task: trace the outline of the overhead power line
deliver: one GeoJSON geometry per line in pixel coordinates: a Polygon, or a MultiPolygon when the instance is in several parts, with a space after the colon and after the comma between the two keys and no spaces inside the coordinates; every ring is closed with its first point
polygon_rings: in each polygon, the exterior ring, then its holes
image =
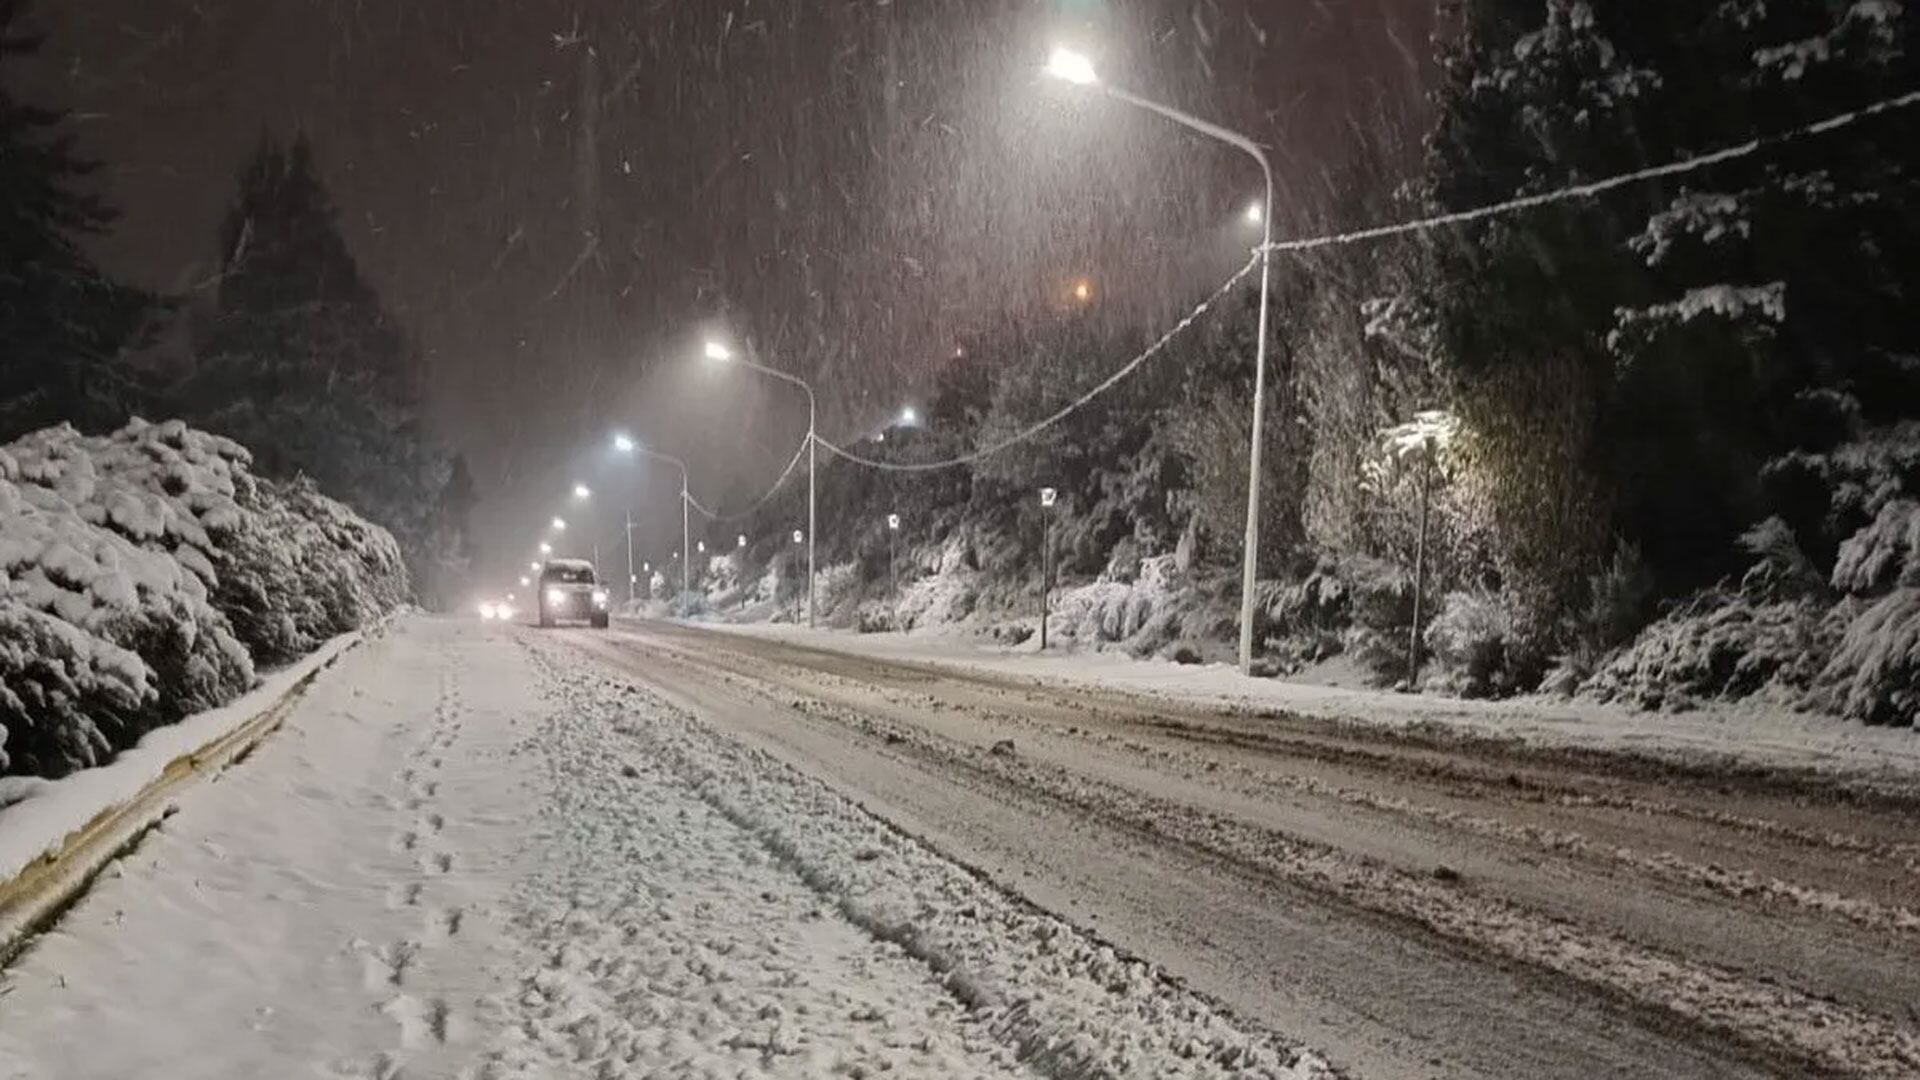
{"type": "MultiPolygon", "coordinates": [[[[1792,129],[1672,162],[1473,208],[1408,221],[1333,234],[1274,242],[1270,249],[1276,253],[1294,253],[1355,244],[1504,216],[1563,202],[1590,199],[1636,183],[1695,172],[1796,141],[1821,136],[1856,125],[1872,117],[1920,105],[1919,89],[1792,129]]],[[[842,459],[864,467],[897,472],[936,471],[970,464],[1028,441],[1085,406],[1137,372],[1258,266],[1260,251],[1257,247],[1252,259],[1174,327],[1092,389],[1040,421],[967,454],[941,460],[915,463],[881,461],[857,455],[821,438],[820,445],[842,459]]]]}

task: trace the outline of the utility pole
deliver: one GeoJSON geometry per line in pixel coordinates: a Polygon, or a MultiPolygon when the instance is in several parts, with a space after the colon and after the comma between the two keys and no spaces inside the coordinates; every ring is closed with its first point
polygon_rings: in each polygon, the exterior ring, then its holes
{"type": "Polygon", "coordinates": [[[637,580],[634,570],[634,559],[632,539],[633,522],[630,509],[625,517],[626,557],[628,574],[629,594],[629,605],[633,604],[636,600],[637,580]]]}
{"type": "Polygon", "coordinates": [[[1412,625],[1409,644],[1407,687],[1409,691],[1416,689],[1421,656],[1422,604],[1425,591],[1426,551],[1428,539],[1433,460],[1436,447],[1430,438],[1423,450],[1419,505],[1419,523],[1416,542],[1412,625]]]}

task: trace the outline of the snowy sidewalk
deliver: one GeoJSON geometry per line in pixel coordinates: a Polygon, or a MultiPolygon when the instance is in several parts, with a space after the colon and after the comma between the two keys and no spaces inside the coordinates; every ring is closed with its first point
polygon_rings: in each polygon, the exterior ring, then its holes
{"type": "Polygon", "coordinates": [[[0,980],[0,1080],[144,1077],[518,1080],[551,1077],[1317,1077],[1323,1069],[1268,1033],[1245,1029],[1137,963],[1006,897],[812,781],[744,748],[535,632],[415,616],[329,671],[252,759],[182,799],[182,809],[120,863],[0,980]]]}
{"type": "Polygon", "coordinates": [[[461,627],[412,618],[354,652],[319,680],[286,721],[251,757],[212,783],[184,792],[177,813],[104,874],[85,898],[6,973],[0,1007],[0,1078],[197,1077],[392,1077],[406,1060],[410,1076],[446,1075],[484,1032],[478,1006],[511,968],[499,903],[527,856],[526,823],[539,796],[510,766],[512,742],[535,706],[511,643],[476,640],[461,627]]]}
{"type": "Polygon", "coordinates": [[[1465,735],[1584,750],[1621,751],[1685,760],[1724,760],[1752,766],[1817,770],[1901,784],[1920,782],[1920,732],[1899,728],[1873,728],[1837,718],[1797,713],[1758,702],[1679,713],[1649,713],[1615,706],[1534,697],[1507,701],[1479,701],[1274,679],[1246,679],[1228,664],[1184,665],[1162,660],[1141,660],[1113,651],[1038,653],[1032,645],[1012,649],[963,634],[930,632],[860,634],[782,624],[685,621],[685,625],[886,660],[943,665],[1013,676],[1071,682],[1175,700],[1254,710],[1279,710],[1314,717],[1402,728],[1437,724],[1465,735]]]}

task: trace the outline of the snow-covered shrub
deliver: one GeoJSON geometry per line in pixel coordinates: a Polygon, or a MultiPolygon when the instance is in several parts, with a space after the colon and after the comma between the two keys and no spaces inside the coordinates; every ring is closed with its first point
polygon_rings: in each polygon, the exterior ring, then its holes
{"type": "Polygon", "coordinates": [[[1841,543],[1831,578],[1833,587],[1845,593],[1868,595],[1896,585],[1907,586],[1920,585],[1920,502],[1910,496],[1886,501],[1872,522],[1841,543]]]}
{"type": "Polygon", "coordinates": [[[1836,650],[1820,675],[1809,701],[1821,708],[1875,725],[1902,725],[1920,727],[1920,588],[1902,587],[1885,596],[1850,621],[1836,650]]]}
{"type": "Polygon", "coordinates": [[[1437,683],[1464,697],[1498,697],[1535,688],[1547,670],[1547,655],[1540,635],[1523,610],[1502,595],[1488,590],[1448,593],[1435,617],[1424,629],[1424,645],[1435,661],[1437,683]]]}
{"type": "Polygon", "coordinates": [[[247,485],[241,501],[246,513],[237,525],[224,533],[212,557],[216,576],[215,602],[228,616],[258,663],[286,663],[331,637],[363,625],[405,600],[406,576],[400,551],[392,536],[321,494],[304,479],[281,485],[258,479],[247,485]]]}
{"type": "Polygon", "coordinates": [[[700,586],[711,609],[721,611],[737,607],[747,598],[743,593],[743,587],[750,582],[743,569],[744,555],[730,553],[709,556],[700,586]]]}
{"type": "MultiPolygon", "coordinates": [[[[863,586],[857,565],[850,563],[841,563],[822,568],[816,576],[814,601],[819,619],[832,623],[846,624],[854,621],[863,586]]],[[[803,615],[806,598],[803,592],[800,598],[803,615]]],[[[805,576],[803,566],[802,581],[805,576]]]]}
{"type": "Polygon", "coordinates": [[[1410,575],[1402,569],[1377,559],[1347,558],[1337,563],[1337,572],[1346,585],[1350,623],[1343,635],[1343,651],[1357,660],[1379,684],[1389,684],[1404,676],[1407,639],[1412,625],[1413,589],[1410,575]]]}
{"type": "Polygon", "coordinates": [[[58,618],[0,599],[0,718],[0,772],[58,772],[64,762],[96,760],[111,752],[109,732],[132,725],[157,696],[151,671],[137,655],[58,618]]]}
{"type": "Polygon", "coordinates": [[[1712,700],[1742,697],[1767,689],[1793,696],[1811,686],[1831,650],[1837,631],[1822,602],[1806,598],[1771,600],[1725,590],[1713,590],[1654,622],[1628,647],[1613,657],[1583,688],[1583,693],[1603,701],[1619,700],[1642,708],[1687,708],[1712,700]]]}
{"type": "Polygon", "coordinates": [[[254,684],[256,663],[280,663],[394,606],[405,596],[406,577],[391,537],[301,484],[283,489],[252,477],[245,448],[176,423],[134,422],[109,437],[85,437],[65,425],[33,433],[0,450],[0,628],[7,632],[0,658],[0,729],[8,730],[6,771],[54,775],[100,763],[153,728],[232,698],[254,684]]]}

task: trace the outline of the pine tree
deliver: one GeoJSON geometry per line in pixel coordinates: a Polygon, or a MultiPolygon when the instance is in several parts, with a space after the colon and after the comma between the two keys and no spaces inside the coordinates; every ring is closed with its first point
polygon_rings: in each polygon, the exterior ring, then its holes
{"type": "MultiPolygon", "coordinates": [[[[1830,566],[1839,542],[1864,521],[1833,521],[1825,492],[1766,482],[1770,463],[1789,453],[1821,453],[1866,430],[1920,414],[1920,320],[1908,296],[1913,267],[1920,264],[1920,177],[1910,149],[1920,141],[1920,123],[1908,112],[1875,119],[1843,135],[1789,144],[1689,182],[1653,211],[1628,243],[1653,280],[1646,302],[1620,307],[1608,342],[1619,360],[1623,402],[1641,420],[1696,446],[1694,475],[1727,506],[1719,533],[1746,529],[1765,513],[1782,513],[1815,561],[1830,566]]],[[[1911,89],[1917,64],[1916,19],[1899,5],[1827,2],[1749,3],[1710,4],[1699,16],[1697,39],[1714,45],[1709,64],[1674,65],[1670,96],[1690,103],[1674,138],[1692,145],[1728,144],[1792,129],[1911,89]]],[[[1629,507],[1647,530],[1702,492],[1654,489],[1667,497],[1629,507]]]]}
{"type": "Polygon", "coordinates": [[[242,171],[238,192],[220,229],[222,264],[218,309],[194,374],[175,394],[179,411],[199,424],[235,438],[253,450],[259,470],[273,476],[310,476],[322,491],[347,503],[396,534],[421,584],[436,581],[442,551],[464,546],[440,507],[453,464],[425,432],[417,350],[362,275],[342,234],[306,137],[285,145],[268,136],[242,171]]]}
{"type": "Polygon", "coordinates": [[[42,41],[15,29],[27,6],[25,0],[0,0],[0,441],[57,422],[70,421],[88,429],[109,426],[122,420],[135,389],[113,358],[138,321],[146,299],[108,280],[81,249],[81,241],[104,231],[116,217],[104,200],[84,187],[99,167],[78,155],[63,112],[19,102],[4,88],[9,65],[36,53],[42,41]]]}

